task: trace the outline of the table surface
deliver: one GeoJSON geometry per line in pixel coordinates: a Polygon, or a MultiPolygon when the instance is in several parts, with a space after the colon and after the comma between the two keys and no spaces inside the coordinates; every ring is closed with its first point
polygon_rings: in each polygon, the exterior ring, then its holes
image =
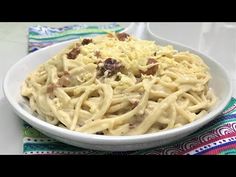
{"type": "MultiPolygon", "coordinates": [[[[0,57],[1,61],[0,70],[0,79],[1,85],[6,72],[9,68],[20,59],[26,55],[27,55],[27,37],[28,27],[34,25],[42,25],[55,27],[59,27],[67,25],[81,24],[76,22],[77,23],[0,23],[0,57]]],[[[13,112],[10,106],[4,97],[2,89],[2,85],[0,88],[0,113],[1,117],[0,132],[0,154],[22,154],[23,148],[22,143],[22,122],[20,118],[13,112]]],[[[200,39],[201,33],[203,28],[207,25],[203,23],[151,23],[151,28],[154,33],[164,38],[172,40],[177,41],[198,50],[202,49],[201,48],[200,43],[200,39]]],[[[236,79],[232,78],[234,87],[233,96],[236,97],[236,79]]],[[[118,23],[125,27],[129,26],[129,23],[118,23]]],[[[233,58],[234,62],[236,61],[236,58],[233,58]]],[[[228,52],[234,52],[232,51],[225,51],[228,52]]],[[[97,23],[91,23],[94,24],[99,24],[97,23]]],[[[104,23],[98,23],[101,24],[106,24],[104,23]]],[[[229,40],[232,38],[230,36],[229,40]]],[[[235,73],[231,73],[232,75],[235,73]]]]}

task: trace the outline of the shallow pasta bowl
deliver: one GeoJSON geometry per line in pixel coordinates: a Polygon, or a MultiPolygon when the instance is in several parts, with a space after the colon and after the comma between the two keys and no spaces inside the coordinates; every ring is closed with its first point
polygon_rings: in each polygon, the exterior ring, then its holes
{"type": "Polygon", "coordinates": [[[178,128],[155,133],[131,136],[110,136],[89,134],[72,131],[52,125],[39,119],[32,114],[27,104],[20,94],[20,89],[21,85],[26,78],[28,74],[38,67],[37,66],[43,63],[62,49],[72,42],[72,41],[63,42],[40,50],[26,56],[9,69],[5,77],[3,85],[4,93],[11,106],[18,116],[38,130],[48,136],[62,142],[72,145],[85,148],[97,150],[118,151],[129,151],[150,148],[166,144],[177,140],[186,136],[200,128],[212,120],[223,111],[224,108],[230,100],[232,93],[232,85],[229,76],[224,68],[220,64],[209,57],[202,54],[194,50],[177,43],[160,38],[152,33],[148,25],[144,24],[131,24],[125,31],[136,36],[144,39],[153,40],[158,44],[163,45],[169,44],[174,46],[174,48],[180,51],[189,51],[200,56],[209,67],[212,78],[210,85],[219,99],[216,106],[205,116],[193,122],[178,128]]]}

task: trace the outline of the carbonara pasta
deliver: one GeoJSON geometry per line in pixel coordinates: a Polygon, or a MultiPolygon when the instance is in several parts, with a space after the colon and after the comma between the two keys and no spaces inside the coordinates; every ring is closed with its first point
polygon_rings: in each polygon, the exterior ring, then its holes
{"type": "Polygon", "coordinates": [[[159,46],[153,41],[141,40],[129,35],[125,33],[109,33],[106,35],[100,36],[90,39],[80,39],[72,44],[40,66],[28,76],[21,88],[21,94],[29,100],[30,108],[39,115],[38,117],[51,124],[75,131],[103,135],[138,135],[166,130],[182,126],[192,122],[208,113],[211,107],[215,104],[217,99],[212,90],[207,86],[211,77],[208,67],[199,56],[193,54],[188,52],[179,52],[171,46],[159,46]]]}

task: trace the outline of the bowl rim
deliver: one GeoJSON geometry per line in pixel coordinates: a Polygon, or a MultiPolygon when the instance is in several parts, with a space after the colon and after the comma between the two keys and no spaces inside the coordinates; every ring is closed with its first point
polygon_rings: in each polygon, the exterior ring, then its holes
{"type": "MultiPolygon", "coordinates": [[[[185,48],[193,51],[206,57],[202,60],[209,60],[219,67],[220,70],[229,84],[228,92],[226,96],[222,101],[217,107],[202,118],[199,119],[180,127],[159,132],[152,133],[140,135],[124,136],[112,136],[91,134],[78,132],[56,126],[39,119],[28,112],[21,107],[8,90],[8,85],[10,76],[14,73],[15,68],[16,68],[20,65],[28,60],[34,55],[48,50],[48,49],[62,45],[68,44],[74,41],[79,40],[77,39],[71,40],[52,45],[39,50],[27,55],[14,64],[7,72],[4,78],[3,83],[3,90],[4,94],[11,106],[18,115],[22,119],[37,129],[39,129],[51,134],[53,134],[60,137],[87,142],[95,144],[108,144],[112,143],[121,144],[128,143],[130,144],[143,142],[147,142],[151,140],[155,140],[164,138],[169,137],[173,137],[179,134],[190,131],[193,127],[201,127],[216,117],[222,112],[225,107],[229,102],[232,96],[232,82],[226,69],[218,62],[214,60],[210,57],[203,54],[189,47],[170,41],[172,44],[180,45],[185,48]]],[[[151,33],[154,37],[159,38],[155,34],[151,33]]],[[[165,41],[169,41],[164,39],[165,41]]]]}

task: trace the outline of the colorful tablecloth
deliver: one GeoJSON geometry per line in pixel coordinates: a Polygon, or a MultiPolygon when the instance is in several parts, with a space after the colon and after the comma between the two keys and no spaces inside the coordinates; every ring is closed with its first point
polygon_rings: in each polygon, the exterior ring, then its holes
{"type": "MultiPolygon", "coordinates": [[[[210,155],[236,154],[236,99],[232,98],[222,114],[196,132],[176,142],[163,146],[155,148],[137,151],[127,152],[110,152],[89,150],[68,145],[61,143],[44,135],[36,130],[26,123],[23,126],[23,148],[24,154],[84,154],[101,155],[106,154],[141,155],[195,155],[206,154],[210,155]]],[[[33,26],[29,28],[29,36],[28,34],[29,41],[28,45],[30,53],[44,47],[60,42],[81,37],[92,37],[101,34],[106,34],[105,30],[109,30],[118,32],[124,29],[120,25],[113,23],[108,25],[93,26],[89,25],[79,25],[67,26],[60,28],[55,28],[43,26],[33,26]]]]}

